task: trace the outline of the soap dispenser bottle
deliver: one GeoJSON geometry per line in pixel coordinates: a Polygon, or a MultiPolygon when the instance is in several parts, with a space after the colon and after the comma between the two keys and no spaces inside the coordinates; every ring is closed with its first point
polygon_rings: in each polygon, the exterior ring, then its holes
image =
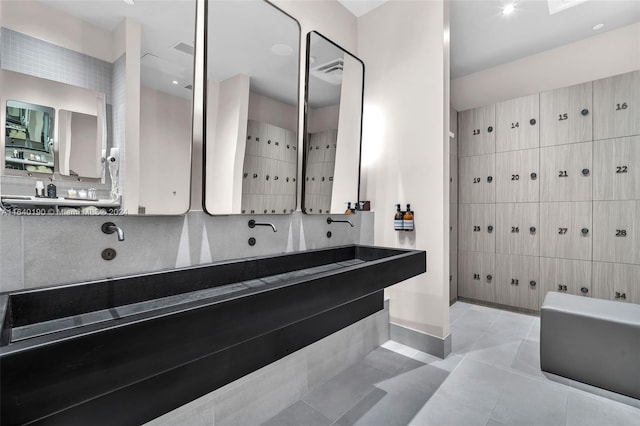
{"type": "Polygon", "coordinates": [[[49,178],[50,182],[47,186],[47,197],[50,198],[57,198],[57,189],[54,183],[53,182],[52,178],[49,178]]]}
{"type": "Polygon", "coordinates": [[[404,214],[401,210],[401,206],[400,204],[396,204],[396,209],[397,207],[394,217],[394,230],[397,231],[402,231],[404,230],[403,223],[403,218],[404,214]]]}
{"type": "Polygon", "coordinates": [[[407,209],[403,217],[403,227],[404,231],[413,231],[414,229],[414,217],[413,212],[410,208],[410,204],[407,204],[407,209]]]}
{"type": "Polygon", "coordinates": [[[351,206],[351,202],[348,202],[347,204],[347,208],[345,212],[345,214],[353,214],[353,212],[351,206]]]}

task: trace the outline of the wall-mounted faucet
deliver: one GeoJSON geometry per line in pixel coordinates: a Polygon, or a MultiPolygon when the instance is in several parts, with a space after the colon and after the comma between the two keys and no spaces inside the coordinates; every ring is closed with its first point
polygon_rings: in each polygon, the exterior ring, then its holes
{"type": "Polygon", "coordinates": [[[272,228],[273,232],[277,232],[277,230],[275,226],[271,223],[264,223],[256,222],[256,221],[252,219],[253,220],[249,220],[248,224],[249,228],[253,228],[256,226],[269,226],[272,228]]]}
{"type": "Polygon", "coordinates": [[[335,220],[330,217],[327,218],[327,223],[330,224],[334,222],[339,223],[347,223],[352,227],[354,227],[353,223],[349,220],[335,220]]]}
{"type": "Polygon", "coordinates": [[[101,229],[103,233],[107,234],[111,234],[115,232],[117,233],[118,241],[124,241],[125,239],[124,233],[123,229],[117,226],[112,222],[107,222],[102,225],[101,229]]]}

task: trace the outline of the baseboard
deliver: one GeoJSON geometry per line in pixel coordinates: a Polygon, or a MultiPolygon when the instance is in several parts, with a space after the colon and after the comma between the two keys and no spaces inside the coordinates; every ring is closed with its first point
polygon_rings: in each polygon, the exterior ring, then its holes
{"type": "Polygon", "coordinates": [[[392,340],[421,351],[438,357],[444,359],[451,353],[451,336],[450,334],[443,338],[434,336],[393,323],[390,323],[390,338],[392,340]]]}

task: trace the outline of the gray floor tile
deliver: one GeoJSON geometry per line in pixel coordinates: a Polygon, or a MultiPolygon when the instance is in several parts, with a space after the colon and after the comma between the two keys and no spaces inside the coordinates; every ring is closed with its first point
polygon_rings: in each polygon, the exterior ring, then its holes
{"type": "Polygon", "coordinates": [[[536,318],[533,323],[528,335],[527,336],[527,340],[538,342],[540,341],[540,319],[536,318]]]}
{"type": "Polygon", "coordinates": [[[487,330],[487,333],[494,335],[498,335],[507,336],[513,338],[526,339],[534,322],[535,318],[531,316],[509,312],[502,312],[491,325],[487,330]]]}
{"type": "Polygon", "coordinates": [[[331,424],[330,420],[307,404],[301,400],[299,400],[273,417],[263,424],[265,426],[327,426],[331,424]]]}
{"type": "Polygon", "coordinates": [[[408,424],[412,426],[451,426],[455,425],[474,426],[485,426],[489,418],[491,407],[483,412],[474,407],[470,407],[463,404],[456,398],[441,392],[436,392],[408,424]]]}
{"type": "MultiPolygon", "coordinates": [[[[432,395],[432,392],[420,387],[406,383],[396,386],[391,386],[392,383],[387,383],[392,390],[387,391],[385,395],[353,423],[338,423],[342,425],[351,424],[358,426],[406,426],[411,420],[422,408],[432,395]]],[[[346,413],[345,417],[350,420],[357,416],[349,417],[350,413],[346,413]]],[[[393,382],[394,378],[389,380],[393,382]]]]}
{"type": "Polygon", "coordinates": [[[512,369],[537,377],[545,379],[545,377],[540,368],[540,364],[539,343],[534,341],[527,340],[523,340],[520,346],[511,366],[512,369]]]}
{"type": "Polygon", "coordinates": [[[594,426],[611,425],[622,426],[631,425],[636,426],[640,424],[640,409],[636,408],[614,401],[604,398],[592,395],[579,391],[569,391],[568,396],[566,422],[566,426],[594,426]]]}
{"type": "Polygon", "coordinates": [[[462,302],[457,302],[449,307],[450,324],[454,324],[456,320],[462,316],[466,312],[470,309],[472,305],[462,302]]]}
{"type": "Polygon", "coordinates": [[[425,365],[424,363],[384,348],[377,348],[366,356],[362,362],[380,370],[384,371],[392,375],[402,371],[412,370],[425,365]]]}
{"type": "Polygon", "coordinates": [[[489,419],[486,425],[487,426],[508,426],[503,423],[497,421],[493,419],[489,419]]]}
{"type": "Polygon", "coordinates": [[[374,388],[374,389],[343,415],[334,423],[337,426],[349,426],[353,425],[375,407],[387,394],[386,392],[378,388],[374,388]]]}
{"type": "Polygon", "coordinates": [[[303,400],[331,420],[334,421],[351,408],[366,395],[375,389],[373,385],[390,376],[389,374],[363,363],[358,363],[321,385],[304,396],[303,400]]]}
{"type": "Polygon", "coordinates": [[[378,383],[376,386],[390,393],[401,393],[404,387],[417,387],[425,390],[433,394],[439,388],[449,375],[449,372],[430,365],[423,365],[423,366],[410,370],[397,373],[392,377],[378,383]]]}
{"type": "Polygon", "coordinates": [[[458,318],[455,323],[455,327],[459,329],[472,330],[479,330],[486,331],[491,325],[500,315],[500,311],[494,310],[490,310],[486,308],[473,306],[458,318]]]}
{"type": "Polygon", "coordinates": [[[457,354],[464,354],[470,350],[470,349],[483,334],[483,330],[469,329],[463,326],[454,325],[456,326],[451,326],[452,353],[457,354]]]}
{"type": "Polygon", "coordinates": [[[491,365],[498,366],[508,367],[512,364],[522,340],[504,335],[494,334],[487,332],[480,339],[476,341],[468,351],[466,355],[468,358],[484,362],[491,365]]]}
{"type": "Polygon", "coordinates": [[[564,425],[566,412],[568,391],[557,385],[511,373],[490,418],[499,422],[510,425],[543,425],[547,426],[564,425]]]}
{"type": "Polygon", "coordinates": [[[463,356],[455,354],[450,354],[445,360],[439,359],[434,362],[430,362],[429,365],[451,372],[459,365],[463,358],[463,356]]]}
{"type": "Polygon", "coordinates": [[[465,358],[449,376],[436,392],[427,405],[431,406],[427,418],[432,418],[435,424],[486,424],[504,388],[509,377],[509,373],[501,369],[479,362],[465,358]],[[455,416],[456,421],[449,423],[437,423],[446,419],[445,415],[452,415],[451,411],[460,410],[455,416]],[[445,406],[433,406],[434,399],[445,406]],[[478,418],[470,423],[465,422],[466,420],[478,418]]]}

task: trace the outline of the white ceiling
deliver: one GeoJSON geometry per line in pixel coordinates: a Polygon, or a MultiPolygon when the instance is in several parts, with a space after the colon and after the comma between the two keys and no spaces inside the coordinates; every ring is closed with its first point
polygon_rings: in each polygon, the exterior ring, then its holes
{"type": "Polygon", "coordinates": [[[193,83],[193,56],[171,48],[179,42],[194,46],[195,24],[195,0],[137,0],[132,7],[121,0],[40,0],[40,1],[98,27],[113,31],[126,16],[142,24],[142,45],[141,56],[148,54],[156,56],[154,61],[143,60],[141,71],[141,79],[144,85],[186,99],[192,98],[192,92],[184,87],[193,83]],[[178,81],[177,85],[171,84],[174,80],[178,81]]]}
{"type": "Polygon", "coordinates": [[[640,0],[589,0],[550,16],[547,2],[542,0],[515,0],[516,10],[512,15],[502,15],[502,8],[510,0],[452,0],[450,4],[451,39],[451,78],[456,78],[592,36],[640,21],[640,0]],[[602,22],[605,26],[599,31],[592,30],[593,26],[602,22]]]}
{"type": "MultiPolygon", "coordinates": [[[[582,39],[640,21],[640,0],[589,0],[555,14],[550,15],[546,0],[515,0],[517,10],[514,14],[506,16],[501,13],[502,7],[512,0],[450,0],[451,28],[451,76],[456,78],[582,39]],[[591,27],[601,22],[605,27],[595,32],[591,27]]],[[[47,0],[46,2],[96,25],[111,30],[127,15],[142,23],[143,29],[142,54],[150,53],[176,65],[183,70],[182,75],[176,76],[143,68],[143,79],[159,86],[165,85],[176,77],[180,80],[180,85],[165,90],[188,98],[191,94],[182,87],[192,82],[192,57],[170,48],[179,41],[193,45],[194,0],[136,0],[135,6],[129,6],[121,0],[47,0]]],[[[386,0],[338,0],[356,16],[361,16],[386,2],[386,0]]],[[[273,30],[263,33],[265,37],[270,34],[277,38],[280,32],[273,30]]],[[[245,58],[254,55],[243,50],[245,58]]],[[[565,2],[571,0],[552,0],[556,2],[565,2]]],[[[229,3],[244,3],[239,0],[229,3]]]]}
{"type": "MultiPolygon", "coordinates": [[[[640,21],[640,0],[550,0],[554,5],[562,7],[570,2],[576,5],[551,15],[547,1],[543,0],[450,0],[451,46],[451,77],[456,78],[592,36],[640,21]],[[502,15],[502,8],[509,3],[516,4],[516,12],[508,16],[502,15]],[[600,31],[593,31],[593,26],[600,23],[605,25],[600,31]]],[[[360,17],[384,3],[386,0],[338,0],[356,16],[360,17]]]]}
{"type": "Polygon", "coordinates": [[[361,16],[376,8],[386,2],[388,0],[337,0],[354,15],[357,17],[361,16]]]}

